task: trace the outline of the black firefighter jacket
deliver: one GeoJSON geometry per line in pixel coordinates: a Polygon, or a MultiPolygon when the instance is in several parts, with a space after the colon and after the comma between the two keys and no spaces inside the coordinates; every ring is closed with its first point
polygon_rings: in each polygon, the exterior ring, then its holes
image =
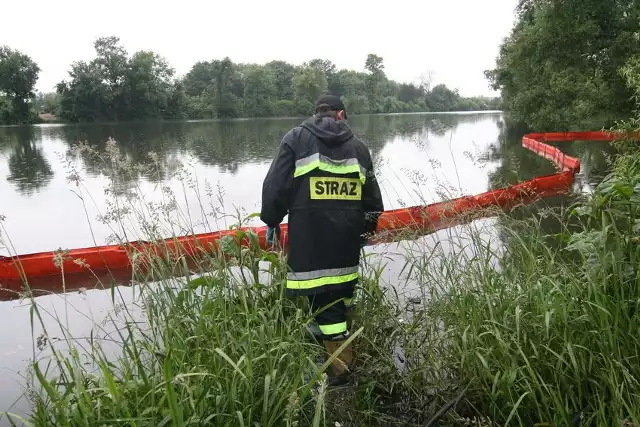
{"type": "Polygon", "coordinates": [[[289,214],[289,241],[287,289],[289,294],[306,295],[329,291],[337,291],[357,283],[361,242],[376,229],[378,217],[384,209],[380,189],[375,177],[371,157],[368,149],[352,132],[345,122],[317,115],[308,119],[285,135],[263,184],[261,218],[269,227],[275,227],[281,223],[285,215],[289,214]]]}

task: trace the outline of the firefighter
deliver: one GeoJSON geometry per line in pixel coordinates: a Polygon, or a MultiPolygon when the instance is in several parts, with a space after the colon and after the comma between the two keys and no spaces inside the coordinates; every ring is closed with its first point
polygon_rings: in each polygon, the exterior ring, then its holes
{"type": "MultiPolygon", "coordinates": [[[[363,142],[356,138],[345,121],[347,117],[344,105],[338,97],[326,94],[317,101],[314,115],[285,135],[263,183],[261,219],[268,227],[267,240],[272,244],[279,231],[279,225],[288,213],[289,251],[288,255],[287,296],[308,296],[323,343],[329,355],[335,353],[348,337],[347,313],[359,278],[359,263],[361,249],[376,228],[379,215],[384,209],[380,189],[375,177],[370,152],[363,142]]],[[[348,384],[354,355],[349,344],[332,364],[328,377],[330,386],[348,384]]]]}

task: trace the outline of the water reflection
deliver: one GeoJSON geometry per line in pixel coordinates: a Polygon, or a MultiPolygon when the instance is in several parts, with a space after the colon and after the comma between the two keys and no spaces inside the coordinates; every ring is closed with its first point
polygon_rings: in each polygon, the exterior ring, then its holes
{"type": "MultiPolygon", "coordinates": [[[[270,162],[284,134],[301,122],[301,118],[187,122],[153,122],[0,128],[1,151],[9,155],[4,162],[0,157],[0,176],[7,176],[12,187],[0,190],[3,202],[0,213],[7,216],[7,228],[20,253],[94,245],[93,235],[101,245],[114,231],[95,220],[107,207],[102,201],[109,169],[115,167],[108,155],[119,154],[118,182],[111,189],[114,194],[125,195],[133,191],[153,193],[162,183],[183,192],[185,171],[204,188],[221,189],[226,195],[220,209],[228,213],[240,206],[250,213],[259,209],[260,186],[270,162]],[[84,205],[90,198],[79,199],[74,184],[66,179],[81,176],[84,194],[91,196],[90,207],[84,205]],[[117,142],[115,149],[108,152],[110,137],[117,142]],[[77,144],[83,144],[84,149],[77,151],[77,144]],[[41,214],[46,205],[47,217],[41,214]],[[32,235],[44,236],[35,240],[32,235]]],[[[386,205],[390,208],[423,203],[487,189],[487,173],[474,162],[462,158],[470,152],[482,155],[490,145],[499,144],[496,126],[502,115],[495,114],[411,114],[356,116],[348,120],[354,131],[369,146],[385,186],[386,205]]],[[[190,197],[186,204],[198,207],[198,201],[190,197]]],[[[206,218],[194,218],[194,222],[203,222],[206,218]]]]}
{"type": "MultiPolygon", "coordinates": [[[[496,144],[490,147],[488,151],[489,158],[500,162],[500,166],[489,176],[493,188],[502,187],[543,175],[557,173],[553,163],[529,150],[522,147],[522,137],[526,132],[521,128],[498,117],[497,123],[499,133],[496,144]]],[[[616,152],[611,144],[605,142],[583,141],[557,143],[556,146],[565,153],[581,160],[581,171],[577,178],[592,185],[600,181],[609,170],[609,157],[616,152]]]]}
{"type": "Polygon", "coordinates": [[[32,127],[15,127],[13,128],[6,128],[4,133],[0,134],[0,152],[9,154],[7,163],[8,173],[6,177],[7,181],[19,191],[23,195],[30,196],[46,186],[53,176],[53,171],[51,165],[44,155],[41,146],[42,142],[36,136],[36,130],[32,127]]]}
{"type": "MultiPolygon", "coordinates": [[[[583,194],[592,192],[594,188],[610,170],[609,157],[615,153],[615,149],[610,143],[589,141],[576,141],[565,143],[557,143],[556,146],[565,153],[581,160],[581,171],[577,176],[572,195],[551,197],[540,200],[530,205],[519,207],[510,213],[510,217],[521,220],[535,218],[537,224],[542,235],[551,235],[562,232],[572,222],[558,215],[561,209],[575,202],[576,198],[583,194]]],[[[540,176],[558,172],[553,163],[529,150],[522,147],[522,136],[526,133],[524,129],[501,118],[497,122],[499,133],[496,144],[489,147],[487,154],[491,160],[499,161],[499,166],[492,172],[488,173],[491,189],[500,188],[540,176]]],[[[508,244],[509,240],[507,230],[504,226],[504,218],[498,218],[498,233],[503,244],[508,244]]]]}
{"type": "MultiPolygon", "coordinates": [[[[176,170],[181,158],[188,154],[198,159],[202,164],[219,167],[221,172],[235,174],[243,163],[270,161],[284,133],[300,123],[301,119],[249,120],[197,122],[158,122],[146,123],[0,128],[0,139],[4,150],[12,149],[10,164],[11,172],[7,179],[24,195],[32,194],[46,185],[53,174],[49,161],[42,153],[41,144],[48,140],[58,140],[69,146],[66,154],[75,157],[76,153],[71,152],[71,147],[79,143],[85,143],[98,153],[104,154],[107,140],[112,137],[117,143],[122,155],[131,163],[145,165],[144,173],[130,175],[129,180],[144,177],[153,181],[167,180],[176,170]]],[[[475,123],[488,118],[484,113],[463,115],[412,115],[356,116],[349,121],[355,133],[367,143],[375,158],[387,142],[398,136],[426,142],[433,136],[441,136],[462,123],[475,123]]],[[[80,155],[88,173],[95,176],[101,173],[100,159],[85,152],[80,155]]]]}
{"type": "MultiPolygon", "coordinates": [[[[105,160],[109,138],[117,140],[117,152],[125,163],[119,175],[117,194],[124,194],[145,182],[153,184],[171,182],[186,164],[198,176],[226,187],[227,201],[255,210],[259,203],[259,187],[264,173],[284,134],[301,122],[300,118],[188,122],[160,122],[0,128],[0,152],[6,160],[0,159],[0,172],[17,194],[2,191],[4,215],[17,215],[21,204],[24,210],[37,212],[48,199],[61,204],[73,201],[61,195],[70,188],[65,178],[71,174],[63,158],[74,159],[92,192],[103,192],[104,178],[105,160]],[[92,150],[73,150],[77,143],[83,143],[92,150]],[[32,196],[42,194],[30,204],[20,197],[32,196]]],[[[555,173],[554,165],[521,146],[522,130],[505,123],[501,114],[452,114],[430,115],[400,114],[356,116],[348,120],[355,133],[368,144],[385,184],[387,206],[418,204],[506,186],[541,175],[555,173]]],[[[579,187],[588,189],[607,171],[607,143],[579,143],[561,144],[562,150],[583,160],[579,187]]],[[[566,201],[562,197],[545,200],[545,206],[558,206],[566,201]]],[[[67,242],[56,241],[55,246],[71,247],[82,239],[71,239],[67,242]]],[[[50,232],[50,228],[42,218],[34,216],[34,220],[42,222],[41,232],[50,232]]],[[[21,238],[20,228],[29,228],[13,223],[21,238]]]]}

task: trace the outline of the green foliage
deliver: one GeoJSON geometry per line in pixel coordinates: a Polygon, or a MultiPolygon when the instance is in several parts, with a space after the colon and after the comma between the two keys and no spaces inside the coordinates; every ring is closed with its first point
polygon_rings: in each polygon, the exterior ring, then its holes
{"type": "Polygon", "coordinates": [[[619,70],[640,53],[638,35],[640,28],[640,3],[636,0],[623,0],[608,2],[597,0],[524,0],[519,3],[519,18],[510,36],[502,45],[496,69],[486,72],[495,89],[501,90],[506,108],[513,118],[539,130],[565,130],[592,127],[594,122],[605,125],[619,119],[629,117],[633,106],[630,100],[631,94],[619,70]]]}
{"type": "Polygon", "coordinates": [[[6,97],[0,96],[0,123],[4,124],[7,123],[13,123],[14,119],[14,114],[13,105],[10,99],[6,97]]]}
{"type": "Polygon", "coordinates": [[[343,69],[338,72],[334,82],[333,93],[340,96],[354,97],[355,96],[363,96],[365,93],[367,73],[366,73],[343,69]]]}
{"type": "Polygon", "coordinates": [[[369,54],[366,59],[365,64],[365,69],[370,73],[368,74],[383,73],[384,68],[383,58],[375,54],[369,54]]]}
{"type": "Polygon", "coordinates": [[[384,59],[372,53],[365,60],[364,71],[340,70],[329,60],[316,58],[298,67],[283,61],[272,61],[266,64],[237,64],[228,59],[197,62],[185,76],[176,79],[174,71],[165,59],[152,51],[140,51],[130,55],[121,45],[118,36],[96,38],[94,45],[96,56],[92,60],[75,62],[70,66],[69,78],[56,84],[56,93],[36,95],[32,92],[40,69],[30,58],[6,47],[0,48],[0,123],[24,123],[36,120],[34,112],[55,114],[59,119],[75,122],[169,119],[197,119],[276,116],[305,116],[313,113],[315,101],[323,94],[332,93],[342,98],[351,114],[416,112],[421,111],[447,111],[495,108],[497,101],[481,98],[463,98],[443,85],[434,88],[435,92],[428,90],[428,85],[396,82],[388,79],[384,72],[384,59]]]}
{"type": "Polygon", "coordinates": [[[343,102],[348,112],[354,114],[364,114],[368,112],[368,101],[366,97],[362,95],[351,95],[343,98],[343,102]]]}
{"type": "Polygon", "coordinates": [[[210,63],[205,61],[206,62],[197,62],[191,69],[184,78],[183,82],[186,94],[191,97],[195,97],[200,96],[207,91],[214,81],[213,71],[210,63]]]}
{"type": "Polygon", "coordinates": [[[302,116],[309,116],[314,113],[314,109],[315,103],[305,98],[301,99],[296,99],[295,102],[297,115],[302,116]]]}
{"type": "Polygon", "coordinates": [[[72,66],[70,82],[62,82],[58,87],[60,109],[66,119],[76,121],[161,118],[190,118],[195,119],[278,116],[305,116],[313,114],[315,101],[325,92],[341,96],[350,114],[415,112],[419,111],[448,111],[492,108],[496,103],[482,98],[463,98],[455,93],[455,100],[444,105],[429,101],[430,93],[421,86],[402,84],[389,80],[384,73],[383,58],[370,53],[365,62],[366,72],[338,69],[331,61],[316,58],[298,67],[283,61],[272,61],[266,64],[236,64],[228,59],[197,62],[181,80],[173,81],[173,72],[162,58],[150,52],[128,60],[126,52],[120,48],[116,37],[97,40],[98,57],[92,64],[78,63],[72,66]],[[116,110],[110,109],[114,105],[122,105],[116,110]],[[117,77],[124,72],[124,78],[117,77]]]}
{"type": "Polygon", "coordinates": [[[273,61],[266,64],[265,66],[272,71],[275,80],[276,90],[276,97],[280,100],[292,100],[294,97],[293,82],[293,78],[296,72],[296,67],[284,61],[273,61]]]}
{"type": "Polygon", "coordinates": [[[36,63],[28,56],[6,46],[0,46],[0,124],[13,124],[30,123],[36,120],[31,108],[31,103],[35,97],[34,89],[40,69],[36,63]]]}
{"type": "Polygon", "coordinates": [[[217,117],[224,118],[230,118],[242,116],[242,105],[241,98],[243,95],[243,82],[239,67],[235,64],[227,57],[220,61],[216,60],[212,61],[211,66],[214,79],[214,97],[214,107],[217,117]]]}
{"type": "Polygon", "coordinates": [[[294,77],[292,82],[294,87],[295,95],[296,100],[304,100],[313,103],[323,94],[327,92],[328,84],[326,75],[322,69],[317,66],[309,64],[306,64],[298,70],[294,77]]]}
{"type": "Polygon", "coordinates": [[[409,103],[414,102],[418,102],[424,99],[424,93],[423,89],[413,84],[403,83],[399,85],[398,98],[400,101],[409,103]]]}
{"type": "Polygon", "coordinates": [[[383,86],[387,79],[383,71],[384,67],[382,58],[374,54],[369,54],[365,63],[365,68],[368,72],[365,81],[365,88],[368,104],[369,112],[374,113],[378,113],[383,111],[383,107],[380,99],[383,86]]]}
{"type": "Polygon", "coordinates": [[[34,109],[36,113],[43,113],[56,114],[59,103],[59,95],[54,92],[44,94],[42,93],[38,93],[34,102],[34,109]]]}
{"type": "Polygon", "coordinates": [[[129,61],[127,70],[124,75],[123,94],[125,111],[124,115],[129,118],[138,119],[159,118],[163,117],[168,109],[169,99],[172,93],[172,77],[174,72],[163,58],[152,52],[141,51],[135,53],[129,61]]]}
{"type": "Polygon", "coordinates": [[[322,59],[314,59],[309,61],[307,65],[318,69],[324,74],[328,81],[332,80],[333,76],[336,76],[337,70],[335,66],[331,61],[322,59]]]}
{"type": "Polygon", "coordinates": [[[292,117],[298,115],[298,108],[295,102],[290,100],[278,100],[273,105],[273,115],[281,117],[292,117]]]}
{"type": "Polygon", "coordinates": [[[152,52],[143,51],[137,52],[130,58],[120,45],[117,37],[98,38],[95,43],[96,58],[89,62],[77,62],[73,64],[69,73],[70,80],[57,84],[59,99],[58,113],[62,118],[72,121],[125,120],[138,120],[164,118],[182,118],[186,103],[182,94],[183,86],[175,83],[173,79],[174,70],[170,68],[165,59],[152,52]]]}
{"type": "MultiPolygon", "coordinates": [[[[98,426],[116,423],[135,426],[186,425],[251,426],[336,426],[394,426],[423,425],[451,395],[447,390],[438,396],[426,396],[419,358],[422,336],[415,333],[416,323],[404,324],[399,318],[397,296],[379,286],[379,270],[363,265],[363,279],[357,292],[357,314],[349,341],[353,342],[358,359],[358,384],[347,391],[326,390],[323,374],[335,355],[324,355],[324,349],[305,329],[312,316],[306,298],[290,299],[285,296],[286,265],[281,253],[258,249],[256,235],[238,230],[220,240],[216,249],[192,255],[175,253],[158,242],[159,231],[181,226],[174,192],[164,186],[165,201],[151,204],[140,203],[148,196],[133,188],[123,204],[140,209],[115,209],[105,222],[116,226],[135,221],[146,225],[141,240],[158,243],[163,258],[154,251],[136,252],[132,278],[137,284],[134,303],[122,301],[119,288],[102,283],[111,292],[114,309],[101,324],[95,324],[88,340],[71,338],[68,321],[60,317],[56,326],[62,330],[61,340],[37,339],[28,393],[33,409],[29,422],[36,426],[98,426]],[[406,349],[407,370],[398,367],[390,350],[399,345],[406,349]],[[328,356],[329,360],[316,365],[316,360],[328,356]]],[[[73,151],[96,157],[111,189],[121,184],[122,174],[136,174],[146,168],[131,163],[111,141],[107,156],[101,156],[84,144],[73,151]]],[[[43,310],[37,299],[30,299],[35,328],[42,328],[44,338],[53,333],[42,320],[43,310]]],[[[115,235],[121,243],[132,235],[115,235]]],[[[107,190],[108,197],[121,200],[115,193],[107,190]]]]}
{"type": "Polygon", "coordinates": [[[273,71],[266,67],[256,66],[251,66],[245,71],[244,80],[244,114],[251,117],[272,116],[274,113],[274,106],[271,101],[275,98],[277,92],[276,79],[273,71]]]}
{"type": "Polygon", "coordinates": [[[425,98],[425,102],[429,111],[453,111],[460,99],[458,92],[450,89],[444,85],[437,85],[429,92],[425,98]]]}
{"type": "Polygon", "coordinates": [[[170,84],[167,93],[167,103],[166,108],[162,113],[163,118],[175,120],[185,119],[189,119],[188,110],[188,99],[185,93],[183,83],[180,81],[175,81],[170,84]]]}

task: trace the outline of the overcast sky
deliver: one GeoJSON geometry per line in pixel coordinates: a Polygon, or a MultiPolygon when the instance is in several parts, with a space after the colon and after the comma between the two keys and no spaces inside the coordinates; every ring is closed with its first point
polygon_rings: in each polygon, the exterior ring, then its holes
{"type": "Polygon", "coordinates": [[[362,69],[368,52],[383,56],[387,75],[397,81],[412,81],[429,69],[434,70],[434,81],[459,89],[462,95],[493,95],[482,71],[493,67],[501,40],[507,36],[514,21],[515,0],[396,0],[390,1],[354,0],[332,1],[306,0],[201,0],[162,1],[134,0],[85,1],[77,0],[41,0],[21,1],[1,0],[0,45],[5,44],[31,56],[41,68],[37,90],[52,91],[57,82],[66,78],[71,61],[91,59],[94,55],[93,42],[99,36],[117,35],[128,51],[152,50],[164,56],[180,75],[185,74],[195,62],[228,56],[235,62],[264,62],[279,59],[298,64],[314,58],[325,58],[334,62],[338,68],[362,69]]]}

